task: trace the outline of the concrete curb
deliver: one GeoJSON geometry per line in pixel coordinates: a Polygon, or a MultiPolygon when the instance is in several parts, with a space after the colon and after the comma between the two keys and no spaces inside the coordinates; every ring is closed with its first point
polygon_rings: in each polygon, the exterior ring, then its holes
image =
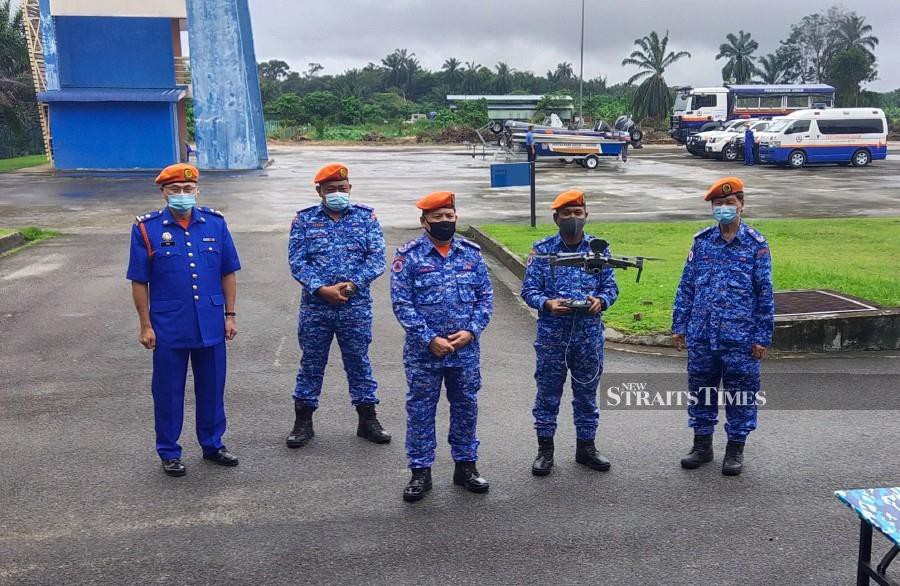
{"type": "Polygon", "coordinates": [[[20,232],[14,232],[6,236],[0,237],[0,255],[1,255],[9,251],[22,246],[27,242],[24,237],[20,232]]]}
{"type": "MultiPolygon", "coordinates": [[[[484,233],[474,226],[470,226],[465,235],[480,245],[484,251],[497,259],[500,263],[521,281],[524,277],[526,267],[522,260],[505,246],[484,233]]],[[[666,334],[642,335],[625,334],[607,325],[605,325],[605,337],[608,342],[641,346],[665,347],[672,348],[673,344],[670,336],[666,334]]],[[[518,296],[518,291],[513,292],[518,296]]]]}
{"type": "MultiPolygon", "coordinates": [[[[835,352],[900,350],[900,308],[863,312],[832,313],[820,315],[790,316],[776,316],[772,350],[790,353],[828,353],[835,352]]],[[[495,240],[474,226],[470,226],[466,235],[481,246],[483,250],[495,258],[520,281],[524,278],[525,266],[521,259],[501,243],[495,240]]],[[[674,348],[670,334],[637,335],[625,334],[606,325],[605,336],[609,342],[629,345],[662,348],[674,348]]]]}

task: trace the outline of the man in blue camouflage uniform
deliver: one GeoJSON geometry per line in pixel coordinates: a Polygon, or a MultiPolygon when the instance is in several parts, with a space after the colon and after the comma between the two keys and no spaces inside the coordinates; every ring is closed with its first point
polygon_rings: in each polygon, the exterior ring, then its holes
{"type": "Polygon", "coordinates": [[[493,292],[486,266],[477,245],[454,234],[457,220],[454,194],[450,192],[435,192],[419,200],[416,205],[423,212],[420,221],[425,233],[399,248],[392,262],[391,293],[394,314],[406,332],[404,359],[408,388],[406,401],[407,417],[406,449],[412,477],[403,494],[404,501],[419,501],[432,486],[431,470],[435,457],[435,415],[443,382],[450,404],[450,429],[448,438],[455,463],[454,483],[476,493],[488,492],[489,485],[476,468],[478,441],[476,433],[477,411],[477,393],[481,386],[479,337],[489,323],[493,306],[493,292]]]}
{"type": "Polygon", "coordinates": [[[691,400],[688,408],[689,422],[695,433],[693,448],[680,464],[687,469],[693,469],[713,460],[712,435],[716,427],[719,403],[724,402],[727,421],[725,428],[728,438],[722,473],[728,476],[736,476],[742,472],[744,446],[748,435],[757,425],[756,395],[760,388],[760,363],[772,341],[774,326],[774,300],[769,246],[761,234],[744,223],[741,217],[744,206],[744,184],[737,177],[727,177],[716,182],[707,192],[704,200],[712,202],[713,214],[718,223],[697,233],[687,259],[674,303],[672,332],[677,350],[688,349],[688,375],[691,400]]]}
{"type": "Polygon", "coordinates": [[[357,436],[379,444],[389,443],[392,438],[382,427],[375,413],[377,383],[373,377],[368,351],[372,336],[372,317],[370,284],[385,271],[385,245],[381,227],[372,208],[350,202],[351,188],[347,166],[334,162],[321,168],[314,180],[321,203],[298,212],[293,222],[289,239],[288,256],[292,275],[303,287],[299,316],[298,337],[302,355],[294,392],[295,423],[285,442],[289,448],[300,448],[314,437],[312,414],[318,407],[325,369],[332,340],[336,337],[341,351],[352,403],[358,412],[357,436]]]}
{"type": "Polygon", "coordinates": [[[141,327],[139,340],[144,347],[153,351],[152,393],[154,401],[156,447],[165,473],[170,476],[184,476],[187,470],[181,461],[182,449],[178,442],[182,430],[187,369],[189,361],[193,371],[196,402],[196,432],[205,459],[224,466],[236,466],[239,460],[224,447],[222,437],[226,428],[224,397],[226,374],[226,342],[237,335],[235,318],[236,272],[242,268],[223,214],[212,209],[197,206],[199,171],[190,164],[178,164],[165,168],[156,178],[167,207],[137,217],[132,229],[130,255],[127,277],[132,283],[132,292],[141,327]]]}
{"type": "Polygon", "coordinates": [[[537,392],[533,409],[538,442],[538,454],[532,466],[532,473],[537,476],[547,476],[553,467],[554,441],[560,402],[567,376],[572,378],[574,420],[577,439],[576,462],[599,471],[609,470],[610,462],[596,451],[595,440],[599,417],[596,399],[596,393],[603,366],[604,335],[601,314],[617,300],[618,290],[612,267],[605,267],[599,276],[577,267],[556,267],[552,272],[546,255],[565,253],[590,253],[590,241],[595,238],[583,232],[588,214],[583,191],[571,190],[560,194],[551,205],[560,232],[535,243],[526,270],[521,295],[527,304],[539,312],[535,347],[537,358],[535,373],[537,392]],[[566,306],[567,301],[589,301],[590,308],[576,310],[566,306]]]}

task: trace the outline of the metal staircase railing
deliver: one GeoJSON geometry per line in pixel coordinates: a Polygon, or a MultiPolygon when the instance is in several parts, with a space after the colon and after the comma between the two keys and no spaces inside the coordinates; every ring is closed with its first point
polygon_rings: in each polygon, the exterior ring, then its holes
{"type": "MultiPolygon", "coordinates": [[[[28,44],[28,49],[33,81],[36,94],[46,92],[46,77],[42,36],[40,7],[39,0],[23,0],[22,4],[24,16],[26,37],[28,44]]],[[[38,111],[42,132],[45,151],[49,161],[53,165],[53,158],[49,120],[49,106],[44,103],[38,103],[38,111]]]]}

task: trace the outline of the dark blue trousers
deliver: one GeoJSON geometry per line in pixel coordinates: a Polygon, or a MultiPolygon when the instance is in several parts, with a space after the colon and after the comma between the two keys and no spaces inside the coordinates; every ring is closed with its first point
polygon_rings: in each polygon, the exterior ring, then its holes
{"type": "Polygon", "coordinates": [[[224,406],[224,394],[226,375],[226,346],[223,342],[214,346],[202,348],[182,349],[158,348],[153,351],[152,392],[154,400],[156,447],[159,456],[165,460],[181,457],[182,449],[178,442],[182,430],[184,414],[184,399],[188,362],[190,361],[194,377],[196,408],[196,433],[204,455],[212,454],[223,447],[222,438],[226,428],[226,418],[224,406]]]}

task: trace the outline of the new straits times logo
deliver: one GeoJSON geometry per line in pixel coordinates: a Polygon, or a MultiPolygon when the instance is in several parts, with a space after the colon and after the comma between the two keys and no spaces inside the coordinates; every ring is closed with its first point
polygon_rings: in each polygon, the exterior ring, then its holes
{"type": "Polygon", "coordinates": [[[751,406],[764,407],[767,401],[764,389],[756,392],[737,389],[720,389],[716,387],[699,387],[696,392],[686,391],[658,391],[650,390],[648,382],[623,382],[606,388],[605,394],[606,406],[613,408],[670,408],[700,406],[751,406]]]}

